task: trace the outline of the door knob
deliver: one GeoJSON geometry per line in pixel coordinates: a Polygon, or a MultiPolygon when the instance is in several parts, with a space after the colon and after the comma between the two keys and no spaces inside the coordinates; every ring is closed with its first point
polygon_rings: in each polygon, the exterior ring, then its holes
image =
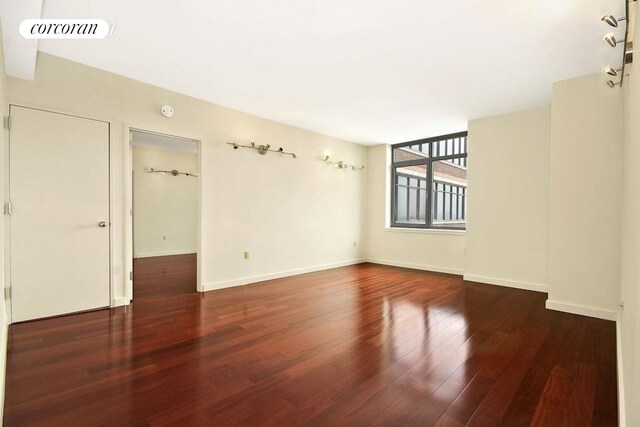
{"type": "Polygon", "coordinates": [[[98,226],[102,228],[106,227],[107,223],[104,221],[100,221],[98,224],[98,226]]]}

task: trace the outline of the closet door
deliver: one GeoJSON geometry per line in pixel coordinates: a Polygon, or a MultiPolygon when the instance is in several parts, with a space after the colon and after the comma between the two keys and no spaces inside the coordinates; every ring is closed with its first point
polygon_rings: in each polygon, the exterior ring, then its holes
{"type": "Polygon", "coordinates": [[[16,106],[10,106],[11,123],[9,151],[9,188],[11,204],[10,227],[10,267],[12,318],[14,322],[41,318],[109,306],[110,298],[109,271],[110,267],[109,238],[109,125],[105,122],[16,106]]]}

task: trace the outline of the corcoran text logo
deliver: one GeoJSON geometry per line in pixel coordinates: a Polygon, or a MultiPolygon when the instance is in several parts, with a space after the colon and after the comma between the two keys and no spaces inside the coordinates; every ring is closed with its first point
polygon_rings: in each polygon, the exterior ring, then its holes
{"type": "Polygon", "coordinates": [[[99,19],[27,19],[21,22],[19,29],[22,36],[28,39],[101,39],[106,37],[115,33],[115,24],[99,19]]]}

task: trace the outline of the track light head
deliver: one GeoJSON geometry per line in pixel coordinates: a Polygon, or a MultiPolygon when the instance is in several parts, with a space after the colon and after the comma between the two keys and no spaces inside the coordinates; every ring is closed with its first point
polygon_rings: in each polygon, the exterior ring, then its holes
{"type": "Polygon", "coordinates": [[[607,81],[606,83],[610,88],[614,88],[616,86],[621,86],[621,83],[616,83],[611,80],[607,81]]]}
{"type": "Polygon", "coordinates": [[[612,33],[607,33],[603,38],[603,40],[613,47],[616,47],[617,44],[622,43],[622,41],[617,41],[615,35],[612,33]]]}
{"type": "Polygon", "coordinates": [[[618,71],[620,70],[615,70],[614,68],[609,65],[608,65],[603,69],[603,73],[614,77],[618,75],[618,71]]]}
{"type": "Polygon", "coordinates": [[[608,13],[603,16],[602,15],[601,21],[605,22],[606,23],[612,27],[617,28],[618,26],[618,21],[612,14],[608,13]]]}

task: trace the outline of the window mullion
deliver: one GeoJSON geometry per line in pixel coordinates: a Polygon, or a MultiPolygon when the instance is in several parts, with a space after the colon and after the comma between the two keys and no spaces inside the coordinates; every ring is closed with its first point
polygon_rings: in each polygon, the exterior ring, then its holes
{"type": "Polygon", "coordinates": [[[426,200],[425,202],[427,215],[426,216],[426,228],[432,228],[432,205],[433,199],[432,201],[433,193],[433,170],[432,166],[433,162],[430,158],[427,167],[427,188],[425,193],[426,200]]]}

